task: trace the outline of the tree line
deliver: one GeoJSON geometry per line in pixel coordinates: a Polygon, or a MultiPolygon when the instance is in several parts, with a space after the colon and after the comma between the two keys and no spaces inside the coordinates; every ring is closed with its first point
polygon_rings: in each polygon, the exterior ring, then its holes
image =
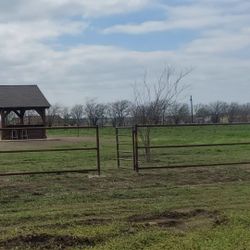
{"type": "MultiPolygon", "coordinates": [[[[192,119],[191,108],[189,103],[184,103],[176,102],[166,105],[162,104],[160,100],[155,103],[135,103],[128,100],[122,100],[109,103],[102,103],[92,99],[83,104],[79,104],[75,105],[71,108],[62,106],[58,104],[52,105],[47,114],[47,121],[49,126],[59,125],[70,126],[79,126],[83,125],[90,126],[128,126],[136,124],[180,124],[191,123],[192,119]]],[[[250,103],[243,104],[235,103],[228,103],[221,101],[218,101],[207,104],[200,104],[194,105],[194,114],[193,118],[195,123],[217,123],[250,122],[250,103]]]]}
{"type": "MultiPolygon", "coordinates": [[[[125,100],[121,100],[109,103],[101,103],[94,99],[88,101],[84,104],[79,104],[74,106],[70,109],[66,107],[60,107],[60,105],[53,105],[48,112],[48,126],[59,125],[76,125],[99,126],[110,125],[115,127],[120,126],[129,126],[137,124],[149,124],[153,125],[164,124],[180,124],[193,122],[198,123],[242,122],[248,122],[250,117],[250,104],[227,103],[219,101],[208,104],[198,104],[191,108],[189,104],[180,102],[181,97],[188,86],[184,82],[185,78],[191,73],[192,69],[186,69],[178,71],[173,67],[166,65],[156,80],[149,79],[145,73],[143,81],[139,84],[135,84],[133,89],[134,97],[133,101],[125,100]],[[57,117],[64,124],[55,124],[57,117]],[[191,109],[195,113],[191,115],[191,109]]],[[[149,126],[139,130],[139,136],[145,148],[145,158],[148,163],[151,159],[151,153],[150,149],[151,141],[151,130],[149,126]]]]}
{"type": "Polygon", "coordinates": [[[99,102],[95,99],[90,99],[84,104],[77,104],[71,108],[67,107],[63,107],[57,104],[53,105],[49,110],[47,116],[49,126],[58,125],[77,125],[102,126],[106,125],[113,126],[124,126],[138,124],[174,124],[189,123],[193,120],[196,123],[209,123],[232,122],[248,122],[250,117],[250,104],[227,103],[222,101],[219,101],[208,104],[198,104],[192,109],[189,104],[180,102],[181,97],[189,86],[185,82],[186,77],[192,72],[192,69],[184,69],[178,70],[174,67],[168,65],[163,68],[158,77],[153,79],[149,77],[146,72],[142,80],[139,84],[134,83],[133,92],[134,96],[133,101],[125,100],[121,100],[109,103],[105,103],[99,102]],[[190,114],[193,109],[195,114],[190,114]]]}

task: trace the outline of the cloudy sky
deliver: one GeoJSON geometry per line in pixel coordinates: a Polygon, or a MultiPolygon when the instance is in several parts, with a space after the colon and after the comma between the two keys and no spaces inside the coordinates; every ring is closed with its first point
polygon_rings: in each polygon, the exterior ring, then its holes
{"type": "Polygon", "coordinates": [[[96,98],[100,101],[110,101],[122,99],[131,99],[133,95],[133,83],[142,81],[145,71],[149,72],[150,82],[158,76],[165,64],[171,65],[179,70],[192,67],[194,71],[184,80],[190,86],[185,95],[188,102],[188,95],[192,94],[196,103],[201,102],[209,102],[218,100],[245,102],[250,102],[250,0],[244,0],[34,0],[0,0],[0,84],[38,84],[48,98],[51,103],[59,103],[67,105],[82,103],[88,98],[96,98]]]}

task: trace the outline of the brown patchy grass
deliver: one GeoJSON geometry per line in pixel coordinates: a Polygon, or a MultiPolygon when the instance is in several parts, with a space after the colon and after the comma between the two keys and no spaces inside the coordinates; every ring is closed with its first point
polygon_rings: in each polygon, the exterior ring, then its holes
{"type": "Polygon", "coordinates": [[[79,237],[75,237],[67,235],[63,235],[59,236],[58,235],[40,234],[36,234],[32,235],[31,234],[27,235],[23,235],[8,239],[9,240],[0,241],[0,248],[7,249],[62,249],[66,249],[75,247],[79,246],[84,247],[94,246],[94,242],[87,238],[79,237]]]}
{"type": "Polygon", "coordinates": [[[36,149],[57,148],[61,147],[62,145],[67,146],[73,146],[85,143],[95,143],[95,138],[92,137],[94,136],[74,137],[73,137],[51,136],[47,139],[41,140],[19,140],[21,141],[16,140],[0,141],[0,151],[3,150],[21,150],[36,149]]]}
{"type": "Polygon", "coordinates": [[[211,211],[203,209],[188,209],[184,210],[165,211],[159,214],[147,214],[143,215],[141,214],[132,216],[128,218],[128,221],[141,225],[147,226],[156,226],[166,228],[171,228],[180,230],[184,231],[196,228],[196,229],[205,227],[209,228],[220,225],[226,223],[228,219],[218,211],[216,210],[211,211]]]}

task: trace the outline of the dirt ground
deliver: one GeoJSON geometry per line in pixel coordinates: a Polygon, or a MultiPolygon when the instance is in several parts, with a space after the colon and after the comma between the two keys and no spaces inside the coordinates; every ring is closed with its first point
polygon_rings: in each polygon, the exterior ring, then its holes
{"type": "Polygon", "coordinates": [[[58,148],[62,146],[74,146],[85,143],[95,143],[95,138],[86,136],[84,137],[66,137],[52,136],[46,139],[36,140],[9,140],[3,141],[5,140],[0,140],[0,151],[9,150],[20,150],[37,149],[54,148],[58,148]]]}
{"type": "Polygon", "coordinates": [[[167,211],[163,213],[154,215],[150,214],[140,215],[136,216],[136,215],[129,218],[130,223],[131,221],[135,225],[143,225],[149,227],[155,226],[162,227],[171,228],[183,231],[188,230],[192,228],[198,228],[203,226],[210,227],[214,227],[222,224],[226,224],[227,218],[218,211],[211,211],[203,209],[195,209],[193,210],[185,210],[167,211]]]}

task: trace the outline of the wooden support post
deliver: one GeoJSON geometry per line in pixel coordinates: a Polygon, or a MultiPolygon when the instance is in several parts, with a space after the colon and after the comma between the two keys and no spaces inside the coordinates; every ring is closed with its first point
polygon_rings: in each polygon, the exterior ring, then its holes
{"type": "Polygon", "coordinates": [[[20,110],[20,124],[23,125],[24,125],[24,120],[25,110],[20,110]]]}
{"type": "MultiPolygon", "coordinates": [[[[4,126],[4,121],[3,112],[1,109],[0,113],[1,123],[1,128],[5,127],[4,126]]],[[[1,131],[0,135],[1,133],[1,139],[3,139],[3,131],[1,131]]]]}
{"type": "Polygon", "coordinates": [[[43,122],[43,125],[46,126],[46,113],[44,108],[39,108],[41,109],[35,109],[35,110],[40,116],[43,122]]]}
{"type": "Polygon", "coordinates": [[[6,110],[4,111],[3,109],[2,114],[2,126],[3,128],[6,127],[7,123],[6,119],[8,115],[11,111],[12,110],[6,110]]]}
{"type": "MultiPolygon", "coordinates": [[[[46,124],[46,112],[45,108],[41,108],[39,109],[35,109],[36,111],[40,116],[43,122],[43,125],[45,128],[46,124]]],[[[47,138],[46,131],[44,128],[43,134],[43,138],[47,138]]]]}
{"type": "Polygon", "coordinates": [[[20,121],[20,125],[24,125],[24,121],[25,109],[20,109],[22,110],[13,110],[14,113],[19,117],[20,121]]]}
{"type": "Polygon", "coordinates": [[[6,127],[7,123],[7,116],[10,114],[11,110],[5,110],[7,111],[3,111],[3,116],[2,117],[3,123],[3,127],[6,127]]]}
{"type": "Polygon", "coordinates": [[[5,123],[4,119],[5,119],[4,115],[4,111],[2,110],[0,111],[1,121],[1,128],[4,128],[5,127],[5,123]]]}
{"type": "MultiPolygon", "coordinates": [[[[6,128],[6,124],[7,124],[6,118],[11,111],[9,110],[1,110],[1,126],[2,128],[6,128]]],[[[8,135],[9,131],[1,131],[1,138],[2,140],[7,138],[6,137],[8,138],[7,133],[8,135]]]]}

